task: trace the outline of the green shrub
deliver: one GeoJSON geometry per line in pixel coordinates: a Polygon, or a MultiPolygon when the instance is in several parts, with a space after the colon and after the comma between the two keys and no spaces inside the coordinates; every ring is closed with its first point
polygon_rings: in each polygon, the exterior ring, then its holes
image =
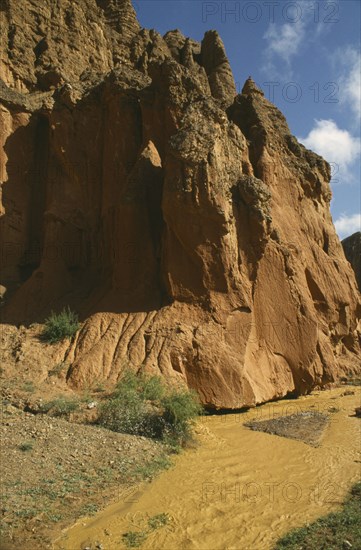
{"type": "Polygon", "coordinates": [[[58,363],[48,372],[48,376],[50,377],[53,376],[57,376],[61,374],[63,370],[67,368],[68,364],[64,361],[62,361],[58,363]]]}
{"type": "Polygon", "coordinates": [[[138,375],[132,371],[126,370],[116,387],[114,394],[115,397],[124,398],[126,399],[130,396],[135,394],[143,401],[149,400],[150,401],[156,401],[162,398],[165,392],[165,389],[159,376],[148,376],[144,374],[140,374],[138,375]]]}
{"type": "Polygon", "coordinates": [[[151,460],[145,464],[139,466],[134,470],[135,475],[135,479],[145,479],[149,481],[151,480],[161,471],[168,469],[172,464],[171,460],[169,458],[168,454],[164,453],[155,457],[151,460]]]}
{"type": "Polygon", "coordinates": [[[139,398],[135,397],[132,399],[123,399],[119,397],[111,399],[102,405],[100,413],[99,421],[104,427],[117,432],[122,432],[132,434],[137,434],[142,433],[142,426],[143,420],[146,414],[146,410],[144,405],[139,398]]]}
{"type": "Polygon", "coordinates": [[[21,389],[26,392],[31,393],[35,392],[36,388],[33,382],[31,381],[27,381],[22,385],[21,389]]]}
{"type": "Polygon", "coordinates": [[[24,452],[26,452],[32,450],[34,446],[34,442],[30,441],[26,442],[25,442],[19,445],[19,449],[24,452]]]}
{"type": "Polygon", "coordinates": [[[140,378],[140,390],[142,398],[146,400],[155,401],[161,400],[165,393],[165,387],[163,386],[161,378],[157,376],[146,377],[143,374],[140,378]]]}
{"type": "Polygon", "coordinates": [[[51,401],[45,402],[42,406],[42,411],[48,413],[49,413],[53,416],[66,416],[73,412],[79,408],[79,401],[73,398],[69,398],[65,396],[61,396],[51,401]]]}
{"type": "Polygon", "coordinates": [[[167,426],[168,437],[172,438],[181,443],[185,442],[190,436],[190,429],[191,423],[195,418],[201,414],[201,407],[198,401],[196,393],[192,391],[184,390],[182,391],[173,391],[162,400],[163,411],[163,417],[167,426]]]}
{"type": "Polygon", "coordinates": [[[345,548],[361,549],[361,482],[357,482],[352,488],[348,496],[344,502],[341,510],[330,513],[305,526],[292,531],[280,539],[275,545],[274,550],[297,550],[301,549],[308,550],[339,550],[345,548]]]}
{"type": "Polygon", "coordinates": [[[159,514],[149,518],[147,526],[143,530],[137,531],[130,531],[122,535],[122,539],[124,544],[129,548],[135,548],[141,546],[145,541],[151,532],[161,528],[166,525],[169,521],[169,516],[164,513],[159,514]]]}
{"type": "Polygon", "coordinates": [[[195,392],[182,389],[181,391],[169,390],[164,386],[160,377],[155,376],[137,375],[130,371],[126,371],[118,384],[111,398],[100,407],[99,423],[105,427],[114,431],[161,439],[174,448],[185,443],[189,440],[191,433],[190,429],[192,420],[202,412],[195,392]]]}
{"type": "Polygon", "coordinates": [[[167,525],[169,521],[169,517],[166,513],[162,513],[151,517],[148,521],[148,525],[150,530],[156,530],[163,526],[167,525]]]}
{"type": "Polygon", "coordinates": [[[136,548],[142,545],[145,541],[147,537],[147,533],[142,531],[137,532],[135,531],[130,531],[128,532],[123,534],[122,537],[124,544],[129,548],[136,548]]]}
{"type": "Polygon", "coordinates": [[[52,344],[61,341],[66,338],[72,338],[79,329],[79,324],[77,315],[68,308],[63,309],[59,314],[51,313],[50,317],[45,320],[45,327],[42,336],[44,340],[52,344]]]}
{"type": "Polygon", "coordinates": [[[154,376],[150,377],[142,375],[138,376],[134,373],[130,371],[126,371],[117,386],[111,399],[101,407],[100,422],[103,426],[114,431],[150,437],[160,437],[164,423],[155,410],[154,403],[159,400],[164,391],[163,387],[159,378],[154,376]]]}

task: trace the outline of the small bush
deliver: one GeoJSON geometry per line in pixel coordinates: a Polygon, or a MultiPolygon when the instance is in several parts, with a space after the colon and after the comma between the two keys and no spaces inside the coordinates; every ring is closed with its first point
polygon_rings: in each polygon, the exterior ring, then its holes
{"type": "Polygon", "coordinates": [[[111,398],[103,404],[100,410],[99,423],[110,430],[161,439],[174,448],[187,442],[191,435],[190,427],[194,418],[201,413],[201,407],[195,393],[187,390],[175,391],[170,391],[165,388],[160,377],[142,375],[138,376],[127,370],[118,384],[111,398]]]}
{"type": "Polygon", "coordinates": [[[106,389],[104,385],[105,384],[97,384],[94,388],[93,392],[94,391],[96,393],[102,393],[106,391],[106,389]]]}
{"type": "Polygon", "coordinates": [[[53,416],[66,416],[73,412],[79,408],[79,401],[76,399],[70,398],[63,396],[61,396],[51,401],[47,402],[42,405],[42,410],[47,413],[49,413],[53,416]]]}
{"type": "Polygon", "coordinates": [[[59,376],[63,371],[63,370],[67,368],[67,363],[64,361],[62,361],[58,363],[48,372],[48,375],[49,377],[54,376],[59,376]]]}
{"type": "Polygon", "coordinates": [[[164,526],[169,522],[169,518],[167,514],[163,513],[156,515],[149,518],[147,526],[143,530],[137,531],[130,531],[122,535],[122,539],[125,545],[129,548],[135,548],[141,546],[145,541],[151,532],[159,529],[164,526]]]}
{"type": "Polygon", "coordinates": [[[198,401],[196,393],[192,391],[185,390],[183,391],[174,391],[162,400],[163,410],[164,408],[163,417],[167,426],[167,435],[170,441],[178,442],[182,444],[187,442],[191,435],[190,431],[191,423],[195,418],[201,414],[201,407],[198,401]]]}
{"type": "Polygon", "coordinates": [[[36,388],[33,382],[31,381],[27,381],[22,385],[21,389],[26,392],[31,393],[35,392],[36,388]]]}
{"type": "Polygon", "coordinates": [[[52,313],[49,318],[45,320],[45,327],[42,335],[42,339],[52,344],[59,342],[67,338],[72,338],[79,329],[79,324],[77,315],[68,308],[63,309],[59,314],[52,313]]]}
{"type": "Polygon", "coordinates": [[[127,398],[135,394],[143,401],[149,400],[154,401],[161,399],[165,393],[165,389],[159,376],[149,376],[142,374],[138,375],[131,371],[127,370],[117,385],[114,394],[115,397],[120,398],[127,398]]]}
{"type": "Polygon", "coordinates": [[[144,403],[139,399],[135,397],[134,399],[130,399],[114,398],[102,405],[99,421],[105,427],[113,431],[134,434],[143,434],[143,429],[142,428],[144,419],[146,415],[146,409],[144,403]]]}
{"type": "Polygon", "coordinates": [[[140,390],[142,399],[153,401],[158,401],[162,399],[165,393],[165,389],[163,385],[160,377],[156,376],[147,377],[143,375],[140,378],[140,390]]]}
{"type": "Polygon", "coordinates": [[[163,526],[167,525],[168,521],[169,523],[169,518],[167,514],[166,513],[163,513],[156,515],[149,518],[148,523],[149,529],[154,530],[156,530],[163,526]]]}
{"type": "Polygon", "coordinates": [[[88,503],[82,507],[80,512],[82,516],[90,516],[95,515],[98,511],[99,508],[97,504],[93,503],[88,503]]]}
{"type": "Polygon", "coordinates": [[[122,535],[122,538],[125,545],[129,548],[136,548],[142,545],[145,541],[147,537],[147,533],[141,531],[137,532],[133,531],[130,531],[122,535]]]}
{"type": "Polygon", "coordinates": [[[112,398],[101,407],[100,423],[105,427],[114,431],[150,437],[158,437],[161,435],[164,423],[155,410],[154,403],[158,401],[164,393],[164,389],[159,378],[155,377],[149,377],[142,375],[138,376],[134,373],[127,370],[118,384],[112,398]]]}
{"type": "Polygon", "coordinates": [[[25,442],[19,445],[19,449],[24,452],[26,452],[32,450],[34,446],[34,443],[30,441],[29,442],[25,442]]]}
{"type": "Polygon", "coordinates": [[[167,454],[161,454],[160,456],[156,457],[144,465],[138,466],[135,471],[135,479],[142,479],[150,481],[161,471],[168,469],[172,463],[169,458],[167,454]]]}

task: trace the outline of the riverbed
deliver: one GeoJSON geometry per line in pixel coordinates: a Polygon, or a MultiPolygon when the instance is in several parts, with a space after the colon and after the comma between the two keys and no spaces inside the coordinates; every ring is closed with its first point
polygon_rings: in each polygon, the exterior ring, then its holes
{"type": "Polygon", "coordinates": [[[149,517],[167,514],[166,524],[148,533],[140,548],[156,550],[271,550],[278,539],[289,530],[306,524],[339,507],[351,485],[361,477],[361,455],[360,450],[361,420],[353,415],[356,406],[360,406],[361,387],[345,387],[319,392],[293,400],[284,400],[266,404],[243,413],[206,416],[199,421],[196,428],[197,446],[175,457],[173,467],[161,473],[158,478],[125,495],[93,517],[81,519],[54,542],[53,550],[83,550],[88,547],[94,549],[96,543],[103,546],[104,550],[120,550],[126,547],[122,536],[129,531],[146,533],[149,517]],[[329,415],[329,423],[316,447],[301,441],[250,430],[243,423],[258,420],[267,420],[306,411],[317,411],[329,415]]]}

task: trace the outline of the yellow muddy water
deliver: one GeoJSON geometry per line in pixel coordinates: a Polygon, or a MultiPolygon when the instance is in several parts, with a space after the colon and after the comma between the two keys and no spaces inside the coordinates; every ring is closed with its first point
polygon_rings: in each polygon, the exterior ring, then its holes
{"type": "Polygon", "coordinates": [[[278,538],[291,529],[305,524],[339,507],[351,485],[361,476],[360,436],[361,420],[352,415],[356,406],[360,405],[360,388],[345,387],[317,393],[294,400],[286,400],[267,404],[244,413],[205,417],[199,424],[197,430],[200,444],[196,449],[185,452],[175,458],[175,465],[150,483],[143,484],[137,492],[122,498],[93,517],[81,519],[55,542],[53,548],[57,550],[82,550],[88,546],[94,548],[95,542],[102,543],[105,550],[120,550],[125,548],[121,535],[130,531],[145,531],[148,518],[166,512],[170,518],[168,524],[150,533],[142,545],[141,549],[164,550],[270,550],[278,538]],[[331,419],[318,447],[311,447],[303,442],[249,430],[243,426],[244,422],[256,419],[269,419],[298,412],[315,410],[328,413],[331,419]],[[342,396],[346,389],[356,393],[342,396]]]}

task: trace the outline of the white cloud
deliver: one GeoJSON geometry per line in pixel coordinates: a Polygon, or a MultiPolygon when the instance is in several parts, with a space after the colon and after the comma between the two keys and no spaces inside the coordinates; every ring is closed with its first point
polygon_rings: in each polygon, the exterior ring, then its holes
{"type": "MultiPolygon", "coordinates": [[[[303,3],[290,2],[283,7],[282,12],[283,17],[287,22],[278,24],[274,22],[269,23],[268,27],[262,38],[267,42],[263,54],[263,63],[261,67],[262,72],[269,78],[273,77],[288,80],[294,77],[292,66],[292,59],[312,43],[319,41],[320,37],[333,30],[333,25],[325,24],[325,21],[321,20],[316,23],[316,15],[313,10],[311,5],[304,9],[303,3]]],[[[321,47],[317,47],[318,54],[320,54],[321,47]]]]}
{"type": "Polygon", "coordinates": [[[292,24],[288,23],[282,25],[278,25],[271,23],[264,37],[268,42],[268,50],[269,54],[275,54],[288,63],[290,62],[291,57],[297,54],[304,37],[304,27],[302,22],[292,24]]]}
{"type": "Polygon", "coordinates": [[[355,214],[349,216],[342,214],[335,222],[335,227],[338,234],[340,238],[344,238],[358,231],[361,231],[361,213],[355,214]]]}
{"type": "Polygon", "coordinates": [[[349,106],[350,108],[357,117],[361,116],[361,53],[349,45],[346,48],[338,49],[335,55],[335,60],[339,77],[339,94],[341,104],[349,106]]]}
{"type": "Polygon", "coordinates": [[[332,165],[334,178],[332,183],[336,183],[341,180],[345,183],[350,182],[354,179],[349,170],[352,164],[359,158],[360,152],[360,138],[352,136],[351,132],[339,128],[333,120],[315,120],[315,126],[311,130],[306,138],[298,138],[306,147],[314,151],[324,157],[332,165]]]}
{"type": "Polygon", "coordinates": [[[274,23],[270,23],[266,32],[262,37],[267,41],[267,45],[264,54],[265,61],[262,67],[262,71],[269,76],[283,76],[291,78],[292,74],[291,67],[291,60],[299,51],[305,37],[305,25],[304,21],[300,20],[294,23],[287,23],[280,25],[274,23]],[[281,61],[281,69],[276,67],[276,63],[281,61]]]}

